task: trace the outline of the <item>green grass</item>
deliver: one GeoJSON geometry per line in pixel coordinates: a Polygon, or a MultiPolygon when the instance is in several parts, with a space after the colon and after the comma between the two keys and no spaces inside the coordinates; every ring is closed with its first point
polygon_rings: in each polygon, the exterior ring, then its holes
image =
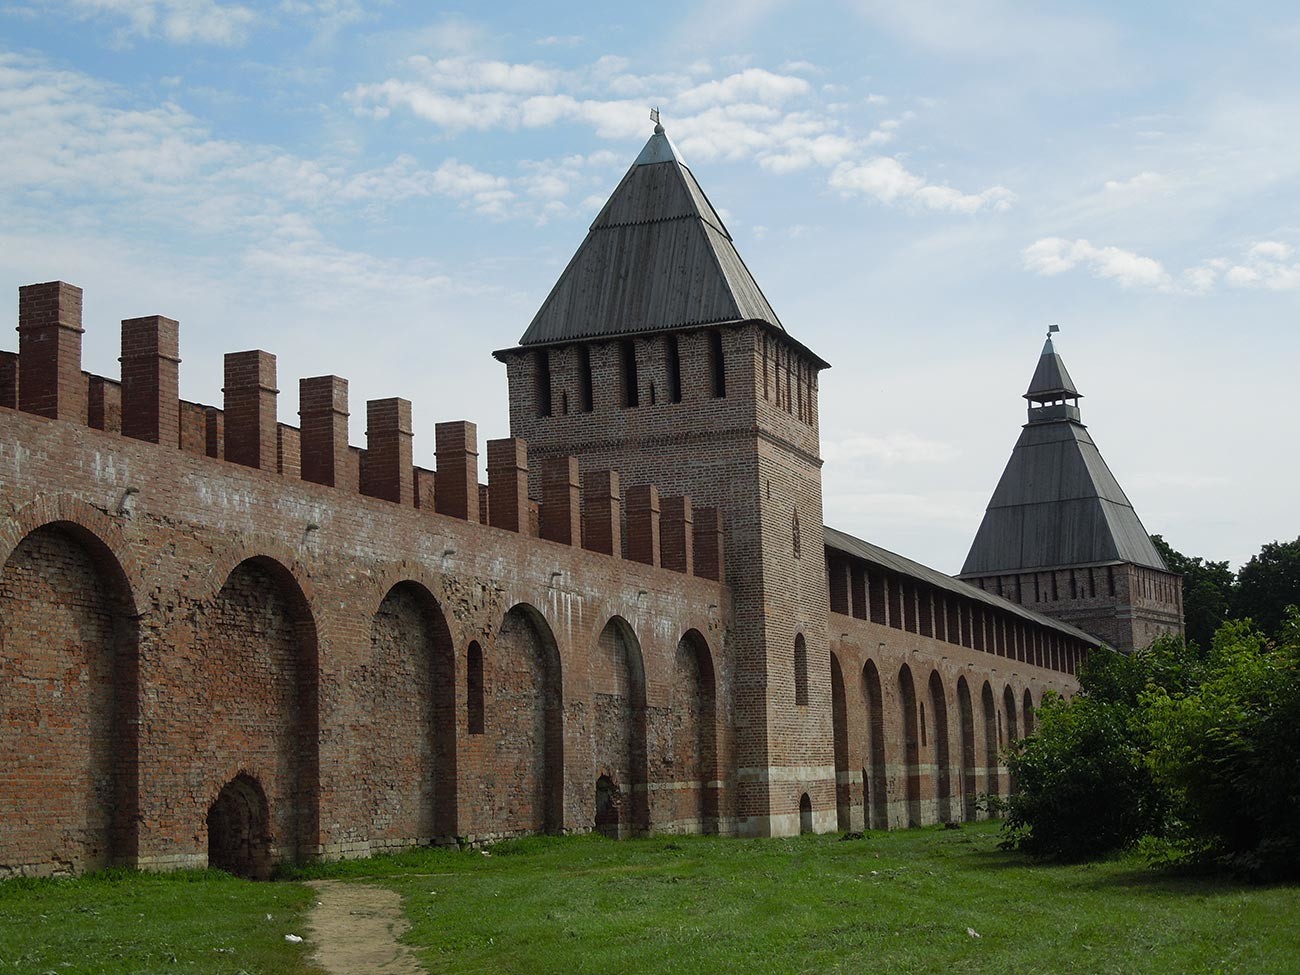
{"type": "Polygon", "coordinates": [[[141,973],[217,973],[224,975],[291,975],[317,971],[305,963],[308,945],[286,943],[284,934],[304,935],[303,920],[313,892],[299,884],[256,884],[213,871],[186,871],[162,875],[112,871],[75,879],[8,880],[0,883],[0,975],[123,975],[141,973]]]}
{"type": "MultiPolygon", "coordinates": [[[[485,973],[767,972],[1007,973],[1243,973],[1271,975],[1300,972],[1300,886],[1256,887],[1154,871],[1132,856],[1078,866],[1040,865],[998,849],[995,824],[870,835],[841,843],[836,836],[750,841],[666,837],[617,843],[596,837],[531,839],[498,844],[487,857],[475,851],[423,850],[372,860],[313,866],[295,873],[295,878],[324,877],[382,884],[401,893],[412,927],[406,938],[431,972],[485,973]]],[[[208,872],[161,876],[114,873],[72,881],[0,883],[0,973],[307,973],[304,946],[287,945],[284,933],[303,933],[302,914],[312,893],[294,881],[255,885],[208,872]]]]}
{"type": "Polygon", "coordinates": [[[432,972],[736,972],[1045,973],[1300,973],[1300,888],[1247,887],[1223,879],[1181,878],[1152,870],[1133,857],[1080,866],[1043,866],[997,849],[997,825],[984,824],[953,831],[929,830],[869,834],[864,840],[840,841],[835,836],[749,841],[666,837],[619,843],[600,838],[532,839],[497,845],[489,858],[476,852],[432,851],[312,868],[311,875],[372,880],[400,891],[413,927],[406,938],[432,972]]]}

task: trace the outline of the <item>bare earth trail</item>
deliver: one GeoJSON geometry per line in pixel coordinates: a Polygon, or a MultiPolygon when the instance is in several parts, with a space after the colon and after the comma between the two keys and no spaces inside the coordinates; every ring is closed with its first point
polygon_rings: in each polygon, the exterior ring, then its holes
{"type": "Polygon", "coordinates": [[[308,935],[317,948],[312,960],[331,975],[427,975],[409,949],[397,940],[408,926],[398,893],[386,888],[364,884],[333,881],[314,881],[309,883],[318,896],[309,918],[308,935]]]}

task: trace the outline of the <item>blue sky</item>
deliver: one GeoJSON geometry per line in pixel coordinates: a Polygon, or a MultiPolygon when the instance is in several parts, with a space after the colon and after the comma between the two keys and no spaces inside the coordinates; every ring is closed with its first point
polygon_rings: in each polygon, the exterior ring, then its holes
{"type": "Polygon", "coordinates": [[[1296,536],[1300,274],[1300,12],[1288,4],[1159,4],[662,2],[654,5],[440,5],[301,0],[259,5],[217,0],[9,0],[0,3],[0,285],[15,303],[18,285],[60,277],[86,288],[85,367],[115,375],[119,319],[158,312],[182,321],[182,395],[219,404],[222,352],[259,347],[278,354],[281,419],[296,421],[296,378],[333,372],[350,379],[353,442],[364,442],[364,400],[398,394],[414,401],[417,459],[431,464],[433,423],[462,417],[478,421],[481,439],[507,434],[504,370],[487,353],[516,343],[601,204],[650,133],[647,110],[655,105],[789,331],[832,363],[821,387],[827,521],[946,571],[957,571],[1023,420],[1024,392],[1048,322],[1062,323],[1059,347],[1083,393],[1084,419],[1147,526],[1184,552],[1241,563],[1265,541],[1296,536]]]}

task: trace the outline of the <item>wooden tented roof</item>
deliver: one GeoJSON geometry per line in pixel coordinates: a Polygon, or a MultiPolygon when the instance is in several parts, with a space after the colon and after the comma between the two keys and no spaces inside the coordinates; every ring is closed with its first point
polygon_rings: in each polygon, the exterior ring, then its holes
{"type": "Polygon", "coordinates": [[[587,236],[520,340],[522,346],[626,335],[640,332],[757,320],[783,332],[782,324],[737,252],[726,227],[665,133],[659,126],[591,226],[587,236]]]}
{"type": "MultiPolygon", "coordinates": [[[[1029,417],[991,500],[960,575],[969,576],[1088,565],[1129,563],[1168,571],[1125,493],[1112,474],[1075,410],[1071,414],[1030,406],[1029,417]]],[[[1052,393],[1079,396],[1049,339],[1027,396],[1032,401],[1052,393]]]]}

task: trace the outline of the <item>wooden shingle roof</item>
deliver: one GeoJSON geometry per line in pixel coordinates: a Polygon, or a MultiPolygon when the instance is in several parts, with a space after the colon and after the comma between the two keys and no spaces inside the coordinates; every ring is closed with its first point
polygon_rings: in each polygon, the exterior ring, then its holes
{"type": "Polygon", "coordinates": [[[626,335],[639,332],[758,320],[784,332],[783,326],[741,258],[724,223],[662,129],[658,127],[591,226],[586,237],[520,340],[522,346],[626,335]]]}
{"type": "Polygon", "coordinates": [[[1129,563],[1164,570],[1165,566],[1132,505],[1105,462],[1075,409],[1035,408],[1031,402],[1054,395],[1079,396],[1049,339],[1031,385],[1029,417],[989,504],[960,575],[972,576],[1087,565],[1129,563]]]}

